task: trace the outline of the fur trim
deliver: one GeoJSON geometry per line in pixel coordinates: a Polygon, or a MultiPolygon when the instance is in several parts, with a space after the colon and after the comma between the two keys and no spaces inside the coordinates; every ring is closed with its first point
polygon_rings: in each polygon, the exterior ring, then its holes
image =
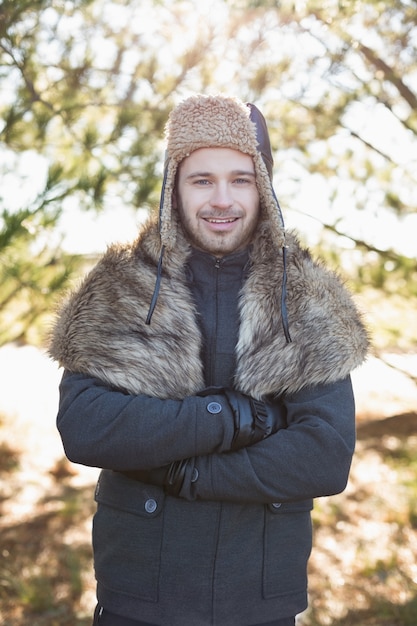
{"type": "Polygon", "coordinates": [[[197,95],[189,98],[176,107],[172,112],[166,128],[167,146],[167,157],[165,169],[165,180],[161,203],[160,217],[161,243],[168,249],[173,249],[177,244],[177,237],[180,227],[177,214],[172,208],[172,198],[177,170],[181,161],[197,149],[211,147],[221,147],[235,149],[251,156],[254,162],[257,183],[264,220],[269,222],[272,238],[276,246],[281,247],[284,243],[284,231],[280,209],[272,188],[267,168],[259,151],[256,124],[250,119],[251,109],[238,100],[230,97],[197,95]]]}
{"type": "MultiPolygon", "coordinates": [[[[50,355],[67,369],[95,376],[107,384],[131,393],[142,393],[161,398],[180,398],[194,394],[204,387],[203,370],[200,356],[201,340],[194,303],[187,285],[184,266],[190,248],[185,242],[175,250],[167,251],[158,303],[151,326],[144,324],[154,285],[158,262],[159,238],[157,224],[149,223],[135,243],[130,246],[112,247],[106,254],[64,306],[55,327],[50,346],[50,355]]],[[[287,345],[282,332],[280,307],[282,264],[282,254],[278,256],[265,226],[259,232],[253,244],[251,271],[243,289],[240,306],[241,320],[237,350],[236,388],[255,397],[293,392],[314,384],[333,382],[345,377],[364,360],[368,346],[368,335],[350,296],[336,276],[315,262],[290,233],[288,240],[288,305],[293,342],[287,345]]]]}
{"type": "Polygon", "coordinates": [[[145,393],[152,396],[177,398],[187,395],[191,389],[201,389],[203,385],[202,365],[200,361],[200,332],[197,325],[193,302],[184,280],[184,252],[173,252],[168,260],[171,272],[164,274],[157,310],[151,326],[144,325],[154,286],[159,250],[159,235],[154,225],[145,228],[144,235],[131,245],[112,246],[83,282],[79,290],[72,294],[63,307],[51,338],[49,354],[68,370],[87,374],[97,378],[111,386],[133,393],[145,393]]]}
{"type": "Polygon", "coordinates": [[[343,379],[365,359],[369,345],[369,337],[361,317],[350,295],[337,275],[312,258],[308,250],[301,247],[294,233],[287,233],[287,305],[292,343],[287,343],[283,334],[280,303],[283,266],[282,255],[277,257],[266,234],[254,248],[253,259],[253,269],[244,287],[240,310],[241,325],[237,351],[236,379],[240,390],[255,397],[285,392],[292,393],[306,386],[333,382],[343,379]]]}

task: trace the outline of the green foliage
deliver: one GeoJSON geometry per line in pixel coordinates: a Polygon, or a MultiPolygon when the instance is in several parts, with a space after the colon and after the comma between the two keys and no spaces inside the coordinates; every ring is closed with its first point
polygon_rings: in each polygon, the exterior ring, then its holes
{"type": "Polygon", "coordinates": [[[3,312],[2,321],[0,328],[0,344],[10,341],[16,341],[25,342],[30,339],[42,340],[42,333],[37,332],[36,323],[45,322],[45,315],[48,310],[52,312],[55,307],[56,292],[64,288],[72,274],[76,259],[64,255],[58,250],[55,258],[52,251],[46,248],[35,253],[22,244],[15,244],[1,254],[0,279],[2,283],[2,288],[0,292],[0,306],[3,312]]]}
{"type": "MultiPolygon", "coordinates": [[[[405,291],[415,283],[416,264],[401,247],[379,242],[375,227],[363,234],[362,218],[383,211],[407,221],[415,213],[417,108],[416,84],[417,52],[417,20],[414,3],[389,1],[317,2],[217,0],[213,3],[179,3],[172,0],[74,0],[3,0],[0,19],[0,85],[3,96],[0,106],[0,155],[4,177],[9,181],[0,190],[0,257],[4,264],[0,294],[0,343],[9,337],[5,320],[12,318],[10,293],[20,294],[20,303],[37,299],[37,311],[51,307],[51,297],[41,297],[63,287],[77,264],[56,243],[62,215],[68,210],[68,200],[87,211],[103,211],[116,199],[127,207],[152,209],[157,205],[161,176],[163,128],[172,105],[191,91],[226,92],[259,104],[268,119],[276,164],[276,184],[285,213],[291,217],[293,211],[316,215],[334,235],[325,246],[338,247],[341,236],[348,236],[357,248],[351,255],[360,279],[386,290],[398,279],[405,291]],[[23,176],[17,164],[28,154],[45,164],[50,173],[37,183],[37,192],[15,201],[9,187],[19,188],[23,176]],[[326,196],[312,199],[307,207],[302,198],[302,184],[313,179],[323,182],[326,196]],[[369,250],[375,253],[369,263],[369,250]]],[[[31,323],[30,315],[20,324],[31,323]]]]}

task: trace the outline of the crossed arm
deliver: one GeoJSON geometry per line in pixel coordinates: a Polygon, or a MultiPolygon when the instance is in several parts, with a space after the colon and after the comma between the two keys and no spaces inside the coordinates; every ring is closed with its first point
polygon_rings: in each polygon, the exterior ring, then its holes
{"type": "Polygon", "coordinates": [[[346,486],[355,440],[354,402],[350,378],[335,383],[308,388],[279,400],[279,414],[282,418],[277,430],[256,442],[232,451],[236,428],[236,415],[222,393],[188,397],[182,400],[164,400],[143,395],[133,396],[109,388],[96,379],[84,375],[65,372],[60,387],[60,405],[57,420],[67,457],[74,462],[118,471],[153,470],[187,458],[179,496],[186,499],[223,500],[239,502],[268,502],[301,500],[339,492],[346,486]],[[222,406],[219,412],[211,413],[207,407],[213,402],[222,406]]]}

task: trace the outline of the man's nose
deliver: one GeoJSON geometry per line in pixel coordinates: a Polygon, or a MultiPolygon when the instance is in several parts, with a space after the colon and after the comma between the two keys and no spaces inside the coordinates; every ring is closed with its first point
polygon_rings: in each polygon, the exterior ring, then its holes
{"type": "Polygon", "coordinates": [[[213,206],[221,208],[228,208],[233,205],[233,200],[232,196],[231,191],[227,183],[219,183],[215,185],[212,196],[209,203],[213,206]]]}

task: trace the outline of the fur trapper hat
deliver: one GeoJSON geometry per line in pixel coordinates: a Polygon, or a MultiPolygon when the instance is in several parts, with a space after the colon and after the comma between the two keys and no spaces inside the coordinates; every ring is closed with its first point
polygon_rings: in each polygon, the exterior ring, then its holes
{"type": "Polygon", "coordinates": [[[182,160],[199,148],[229,148],[238,150],[251,156],[254,162],[256,178],[262,211],[263,221],[267,222],[274,242],[279,247],[284,246],[284,226],[281,211],[272,186],[272,175],[273,161],[266,123],[260,111],[252,104],[246,105],[234,98],[221,95],[212,96],[196,95],[183,101],[171,113],[166,129],[167,145],[164,178],[160,207],[160,223],[161,245],[168,249],[174,249],[176,242],[179,218],[176,211],[172,209],[172,199],[178,167],[182,160]]]}
{"type": "Polygon", "coordinates": [[[165,250],[174,250],[178,242],[178,234],[182,232],[179,216],[172,202],[178,168],[181,161],[200,148],[227,148],[234,149],[251,156],[254,163],[256,182],[259,194],[261,210],[261,219],[258,230],[268,234],[272,244],[282,251],[283,263],[281,307],[283,329],[287,342],[291,342],[286,307],[286,259],[285,230],[281,210],[272,185],[273,161],[269,137],[265,119],[257,107],[252,104],[245,104],[234,98],[222,95],[211,96],[195,95],[183,101],[172,112],[167,123],[166,132],[167,148],[159,212],[159,229],[161,241],[161,249],[156,282],[146,322],[149,325],[157,302],[162,275],[162,265],[165,250]]]}

